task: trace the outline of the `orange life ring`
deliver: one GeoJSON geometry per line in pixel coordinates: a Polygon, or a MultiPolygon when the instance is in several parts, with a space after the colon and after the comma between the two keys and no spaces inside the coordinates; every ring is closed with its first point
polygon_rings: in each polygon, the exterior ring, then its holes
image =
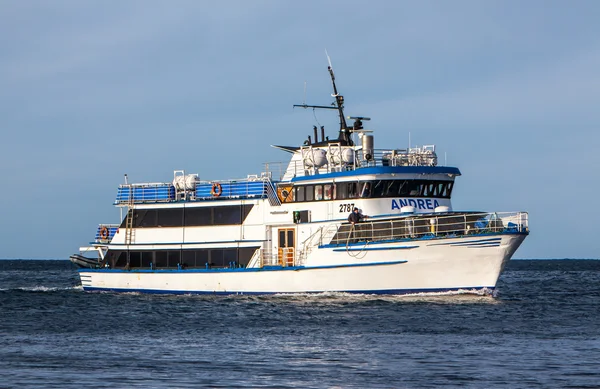
{"type": "Polygon", "coordinates": [[[220,183],[213,183],[211,191],[211,195],[215,197],[219,197],[222,193],[222,187],[220,183]]]}
{"type": "Polygon", "coordinates": [[[105,226],[103,226],[100,231],[100,235],[99,233],[100,238],[104,240],[109,238],[109,229],[105,226]]]}

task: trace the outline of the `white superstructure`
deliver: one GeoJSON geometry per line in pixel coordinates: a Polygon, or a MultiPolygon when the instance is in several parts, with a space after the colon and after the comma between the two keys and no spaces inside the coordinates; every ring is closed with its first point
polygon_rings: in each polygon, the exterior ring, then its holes
{"type": "Polygon", "coordinates": [[[115,205],[126,211],[119,225],[100,224],[94,242],[80,252],[96,252],[98,258],[73,254],[72,261],[81,266],[80,275],[84,290],[135,291],[157,293],[286,293],[313,292],[408,293],[439,291],[493,289],[504,266],[529,232],[527,213],[456,212],[452,210],[451,196],[455,178],[461,174],[458,168],[439,166],[434,146],[403,149],[375,149],[373,135],[362,127],[365,117],[355,117],[353,126],[348,126],[343,111],[343,97],[337,93],[333,72],[330,67],[335,99],[334,106],[300,106],[306,108],[336,109],[339,113],[340,127],[338,139],[327,139],[321,127],[321,141],[314,126],[314,140],[309,136],[302,147],[273,146],[292,154],[289,163],[277,172],[270,163],[263,173],[238,180],[202,181],[196,175],[175,170],[173,180],[165,183],[126,183],[119,187],[115,205]],[[369,217],[355,224],[348,223],[348,215],[356,208],[369,217]]]}

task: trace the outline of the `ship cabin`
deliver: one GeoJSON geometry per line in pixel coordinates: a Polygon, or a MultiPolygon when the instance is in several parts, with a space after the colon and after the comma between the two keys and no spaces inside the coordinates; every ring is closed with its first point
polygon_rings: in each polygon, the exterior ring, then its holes
{"type": "Polygon", "coordinates": [[[294,250],[294,258],[303,234],[308,234],[327,223],[344,224],[355,206],[372,220],[383,220],[393,217],[451,211],[451,198],[455,177],[461,174],[457,168],[438,166],[435,146],[405,149],[377,150],[372,148],[372,135],[363,135],[361,146],[342,145],[338,142],[304,146],[297,148],[274,146],[292,154],[289,163],[267,163],[262,173],[235,180],[202,181],[198,174],[187,174],[183,170],[175,171],[172,182],[154,183],[129,183],[127,178],[118,188],[114,204],[124,211],[119,225],[99,224],[93,246],[109,247],[103,259],[111,268],[213,268],[248,267],[259,249],[277,251],[276,258],[294,250]]]}

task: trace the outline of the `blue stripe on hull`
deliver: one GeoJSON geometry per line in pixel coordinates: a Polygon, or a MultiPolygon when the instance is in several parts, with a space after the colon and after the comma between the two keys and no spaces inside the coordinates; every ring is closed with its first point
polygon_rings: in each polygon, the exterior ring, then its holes
{"type": "Polygon", "coordinates": [[[495,287],[488,286],[445,288],[419,289],[402,289],[380,290],[351,290],[329,291],[314,291],[292,292],[247,292],[243,291],[231,292],[197,291],[165,290],[141,289],[120,289],[83,286],[84,291],[112,292],[133,293],[159,294],[194,295],[264,295],[287,294],[291,295],[298,294],[344,293],[361,294],[400,295],[427,293],[442,293],[464,291],[470,292],[472,291],[479,292],[486,290],[493,292],[495,287]]]}
{"type": "Polygon", "coordinates": [[[80,276],[87,277],[88,275],[80,273],[168,273],[172,274],[183,273],[207,273],[211,274],[215,273],[250,272],[284,271],[320,270],[322,269],[343,268],[356,267],[379,266],[394,265],[407,263],[407,260],[397,260],[399,261],[365,263],[338,265],[313,266],[309,267],[301,266],[291,266],[287,267],[277,266],[266,266],[262,268],[223,268],[201,269],[187,269],[183,270],[171,269],[160,270],[144,269],[135,269],[131,270],[117,269],[78,269],[80,276]]]}
{"type": "Polygon", "coordinates": [[[364,244],[362,245],[366,247],[360,248],[339,248],[331,250],[334,252],[357,251],[373,251],[392,250],[402,250],[409,249],[418,248],[418,246],[411,246],[389,247],[379,247],[367,248],[364,244]]]}

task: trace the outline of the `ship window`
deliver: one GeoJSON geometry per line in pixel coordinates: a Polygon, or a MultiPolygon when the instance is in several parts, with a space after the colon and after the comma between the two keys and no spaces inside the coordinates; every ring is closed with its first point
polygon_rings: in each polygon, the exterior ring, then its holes
{"type": "Polygon", "coordinates": [[[334,188],[332,184],[325,184],[324,187],[324,200],[331,200],[333,197],[334,188]]]}
{"type": "Polygon", "coordinates": [[[137,251],[130,251],[129,254],[129,266],[132,268],[137,268],[141,267],[141,253],[137,251]]]}
{"type": "Polygon", "coordinates": [[[453,187],[454,182],[448,182],[446,188],[446,196],[444,197],[450,198],[453,187]]]}
{"type": "Polygon", "coordinates": [[[241,211],[242,213],[241,207],[237,206],[224,206],[213,208],[213,225],[222,225],[241,224],[242,218],[241,211]]]}
{"type": "Polygon", "coordinates": [[[158,217],[157,226],[160,227],[181,227],[183,219],[183,208],[167,208],[165,209],[160,209],[158,213],[158,217]]]}
{"type": "Polygon", "coordinates": [[[168,261],[167,259],[168,255],[167,251],[162,250],[160,251],[156,251],[155,254],[155,266],[158,268],[164,268],[168,267],[168,261]]]}
{"type": "Polygon", "coordinates": [[[180,262],[180,251],[168,251],[167,258],[168,258],[167,263],[167,267],[174,268],[176,268],[180,262]]]}
{"type": "Polygon", "coordinates": [[[157,224],[157,210],[147,209],[149,210],[139,210],[140,214],[138,218],[135,221],[135,226],[138,227],[155,227],[157,224]]]}
{"type": "Polygon", "coordinates": [[[306,187],[306,193],[305,191],[306,199],[304,200],[309,201],[313,201],[314,199],[314,189],[313,185],[309,185],[307,186],[306,187]]]}
{"type": "Polygon", "coordinates": [[[185,209],[185,226],[195,226],[212,225],[212,215],[211,208],[207,207],[191,207],[185,209]]]}
{"type": "Polygon", "coordinates": [[[315,185],[314,190],[314,198],[316,201],[320,201],[323,200],[323,186],[321,185],[315,185]]]}
{"type": "Polygon", "coordinates": [[[224,266],[223,255],[223,249],[211,249],[210,252],[210,266],[213,267],[222,267],[224,266]]]}
{"type": "Polygon", "coordinates": [[[369,182],[365,182],[360,185],[361,188],[360,195],[361,198],[367,198],[371,197],[371,183],[369,182]]]}
{"type": "Polygon", "coordinates": [[[351,199],[359,197],[358,196],[357,187],[357,183],[347,183],[347,198],[351,199]]]}
{"type": "Polygon", "coordinates": [[[110,250],[107,255],[107,259],[110,261],[109,263],[111,267],[116,268],[122,268],[126,266],[127,264],[127,252],[125,251],[114,251],[110,250]]]}
{"type": "Polygon", "coordinates": [[[408,196],[417,197],[421,195],[421,184],[416,181],[407,181],[407,186],[408,196]]]}
{"type": "Polygon", "coordinates": [[[305,187],[303,186],[300,186],[296,187],[296,200],[297,202],[301,202],[305,201],[305,187]]]}
{"type": "Polygon", "coordinates": [[[196,266],[199,267],[205,267],[208,262],[209,264],[209,250],[205,249],[206,250],[197,250],[196,253],[196,266]]]}
{"type": "Polygon", "coordinates": [[[182,253],[182,258],[181,263],[182,263],[184,267],[191,268],[200,267],[196,265],[195,257],[196,255],[196,251],[194,250],[183,250],[182,253]]]}
{"type": "Polygon", "coordinates": [[[246,267],[250,261],[255,252],[257,248],[256,247],[253,247],[249,248],[239,248],[238,253],[238,263],[244,267],[246,267]]]}
{"type": "Polygon", "coordinates": [[[142,251],[140,252],[141,258],[141,267],[146,268],[150,268],[153,262],[153,252],[151,251],[142,251]]]}
{"type": "Polygon", "coordinates": [[[229,266],[230,261],[231,262],[236,262],[237,260],[237,249],[224,249],[223,252],[223,262],[224,266],[229,266]]]}

